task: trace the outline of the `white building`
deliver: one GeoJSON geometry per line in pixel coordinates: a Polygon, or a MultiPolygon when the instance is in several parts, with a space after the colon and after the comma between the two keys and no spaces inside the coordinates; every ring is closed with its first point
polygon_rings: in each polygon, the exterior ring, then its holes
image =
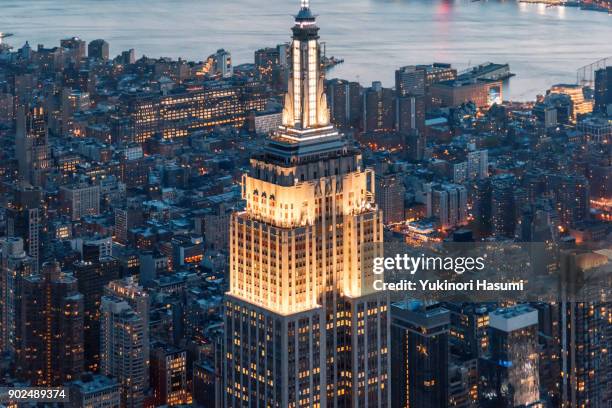
{"type": "Polygon", "coordinates": [[[145,355],[145,344],[148,344],[148,336],[146,336],[145,323],[144,319],[135,312],[125,299],[115,296],[102,296],[101,301],[100,340],[101,374],[115,377],[121,385],[121,406],[128,408],[142,408],[144,400],[144,392],[148,385],[147,379],[148,367],[145,355]]]}
{"type": "Polygon", "coordinates": [[[443,229],[449,229],[461,226],[466,225],[468,221],[467,214],[467,190],[464,186],[455,184],[443,184],[439,185],[430,183],[425,186],[427,213],[427,217],[436,218],[443,229]]]}
{"type": "Polygon", "coordinates": [[[60,189],[60,197],[63,204],[64,211],[70,216],[73,221],[79,220],[86,215],[100,215],[100,185],[77,184],[72,186],[62,186],[60,189]]]}

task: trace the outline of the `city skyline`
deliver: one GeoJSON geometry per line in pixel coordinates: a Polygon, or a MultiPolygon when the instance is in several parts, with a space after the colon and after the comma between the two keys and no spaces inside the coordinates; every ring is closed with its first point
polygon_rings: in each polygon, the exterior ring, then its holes
{"type": "MultiPolygon", "coordinates": [[[[0,45],[0,407],[13,408],[32,402],[77,408],[149,408],[170,406],[303,408],[607,408],[612,402],[612,183],[612,60],[604,58],[578,72],[576,81],[555,81],[577,56],[592,52],[605,56],[607,27],[597,25],[610,0],[583,0],[580,4],[470,3],[379,3],[375,0],[356,0],[352,9],[306,0],[292,0],[292,17],[271,6],[245,18],[254,0],[238,0],[230,5],[209,5],[227,14],[223,20],[208,16],[211,37],[202,36],[199,47],[217,37],[216,26],[236,33],[196,60],[142,57],[137,49],[101,32],[90,40],[63,33],[58,45],[0,45]],[[450,34],[467,43],[452,50],[470,59],[469,46],[492,56],[465,69],[452,58],[434,59],[427,53],[402,56],[411,47],[436,50],[450,34]],[[491,15],[510,9],[523,13],[522,25],[536,23],[531,33],[518,32],[512,47],[498,47],[513,15],[505,15],[496,32],[490,32],[491,15]],[[538,94],[512,102],[512,88],[531,65],[538,94]],[[404,37],[400,9],[426,10],[436,16],[411,27],[415,35],[404,37]],[[567,39],[551,38],[557,18],[582,33],[567,39]],[[368,84],[342,69],[348,65],[366,68],[375,75],[368,84]],[[600,36],[583,51],[575,43],[592,30],[600,36]],[[257,26],[261,24],[275,35],[262,43],[257,26]],[[241,35],[248,59],[232,47],[241,35]],[[367,26],[377,18],[389,19],[378,31],[367,26]],[[532,56],[519,64],[501,58],[532,56]],[[431,28],[442,36],[426,38],[431,28]]],[[[148,11],[131,15],[132,0],[124,13],[142,40],[170,17],[152,0],[148,11]]],[[[181,26],[165,35],[176,53],[194,46],[181,26]]],[[[171,12],[194,11],[184,21],[201,15],[200,1],[179,0],[171,12]]],[[[116,12],[112,1],[92,4],[90,12],[116,12]]],[[[43,0],[49,15],[63,9],[63,3],[43,0]]],[[[92,30],[108,21],[103,14],[90,17],[92,30]]],[[[81,15],[81,3],[67,19],[81,15]]]]}

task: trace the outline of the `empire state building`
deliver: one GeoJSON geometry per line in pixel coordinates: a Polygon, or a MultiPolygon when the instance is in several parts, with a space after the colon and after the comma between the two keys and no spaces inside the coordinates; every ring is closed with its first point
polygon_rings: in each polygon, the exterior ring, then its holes
{"type": "Polygon", "coordinates": [[[247,209],[232,215],[230,233],[230,289],[226,296],[223,381],[225,407],[390,407],[389,322],[388,296],[370,290],[372,277],[371,261],[382,240],[382,215],[374,203],[374,172],[363,167],[361,154],[353,148],[330,122],[324,89],[324,76],[321,68],[318,27],[307,0],[303,0],[295,19],[290,54],[291,73],[284,103],[282,126],[270,135],[262,154],[251,159],[251,169],[242,181],[242,193],[247,209]]]}

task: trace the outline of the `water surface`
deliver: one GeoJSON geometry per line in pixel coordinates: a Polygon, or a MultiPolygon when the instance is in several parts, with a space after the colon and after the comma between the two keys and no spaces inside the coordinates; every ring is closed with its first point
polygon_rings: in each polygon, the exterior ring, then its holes
{"type": "MultiPolygon", "coordinates": [[[[311,0],[311,7],[318,14],[322,40],[327,43],[327,54],[343,58],[346,62],[332,71],[330,76],[354,80],[367,84],[374,80],[381,80],[385,86],[393,86],[394,69],[402,65],[426,63],[436,61],[453,63],[460,69],[487,61],[509,63],[516,77],[511,80],[505,97],[516,100],[531,99],[554,83],[575,82],[577,68],[612,54],[612,17],[605,13],[569,8],[519,3],[515,1],[423,0],[311,0]]],[[[290,34],[291,16],[299,8],[296,0],[0,0],[0,31],[13,32],[10,44],[21,46],[27,39],[32,44],[58,45],[60,37],[78,36],[88,41],[103,37],[110,43],[113,56],[126,48],[135,48],[137,55],[180,57],[201,60],[219,48],[231,50],[235,63],[252,62],[254,49],[287,41],[290,34]]]]}

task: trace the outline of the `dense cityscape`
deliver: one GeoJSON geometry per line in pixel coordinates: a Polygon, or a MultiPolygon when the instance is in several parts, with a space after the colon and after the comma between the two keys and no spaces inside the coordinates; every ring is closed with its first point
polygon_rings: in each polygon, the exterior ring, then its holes
{"type": "MultiPolygon", "coordinates": [[[[583,77],[542,90],[535,100],[506,102],[503,83],[513,76],[509,64],[485,62],[461,71],[448,62],[419,61],[418,65],[395,67],[395,87],[331,78],[340,59],[326,56],[319,42],[319,28],[308,0],[302,0],[286,43],[254,50],[254,61],[236,66],[229,50],[220,49],[203,61],[140,57],[131,48],[112,58],[105,39],[65,38],[56,46],[11,46],[9,34],[0,35],[0,390],[64,387],[70,400],[49,402],[44,406],[119,407],[197,406],[202,407],[536,407],[600,408],[612,406],[612,274],[612,59],[600,59],[583,77]],[[553,301],[461,301],[400,299],[366,288],[377,245],[392,243],[434,250],[447,243],[541,243],[551,255],[543,269],[552,277],[562,269],[578,287],[596,277],[600,283],[578,300],[563,292],[553,301]]],[[[0,398],[0,407],[37,406],[37,402],[0,398]]]]}

